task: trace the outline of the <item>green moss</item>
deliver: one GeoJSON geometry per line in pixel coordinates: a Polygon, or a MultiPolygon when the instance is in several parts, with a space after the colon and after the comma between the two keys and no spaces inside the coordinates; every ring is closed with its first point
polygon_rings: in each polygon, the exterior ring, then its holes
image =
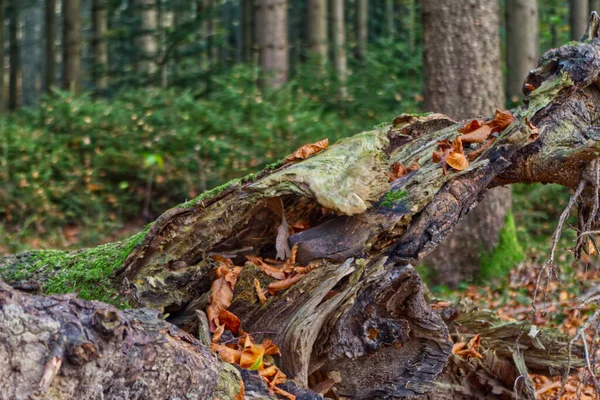
{"type": "Polygon", "coordinates": [[[51,294],[59,294],[75,292],[82,298],[88,300],[100,300],[121,307],[128,306],[119,295],[110,275],[122,266],[127,257],[144,239],[151,225],[148,225],[145,230],[123,241],[110,243],[90,249],[86,249],[74,252],[47,250],[35,252],[21,262],[13,265],[2,274],[6,281],[39,280],[44,293],[51,294]]]}
{"type": "Polygon", "coordinates": [[[409,193],[405,190],[391,190],[384,195],[382,200],[381,205],[388,208],[392,208],[396,203],[405,198],[408,194],[409,193]]]}
{"type": "Polygon", "coordinates": [[[490,252],[483,252],[481,255],[481,279],[484,280],[488,278],[503,277],[517,264],[524,259],[525,254],[517,238],[517,234],[513,214],[509,212],[504,226],[501,230],[499,236],[499,244],[490,252]]]}

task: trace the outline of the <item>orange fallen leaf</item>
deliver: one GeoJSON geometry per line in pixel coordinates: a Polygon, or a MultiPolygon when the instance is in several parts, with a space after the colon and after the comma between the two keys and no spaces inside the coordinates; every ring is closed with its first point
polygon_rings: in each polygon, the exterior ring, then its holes
{"type": "Polygon", "coordinates": [[[242,368],[253,370],[259,370],[263,365],[263,360],[265,352],[263,345],[258,345],[252,342],[252,340],[249,335],[246,335],[244,343],[244,348],[239,363],[242,368]]]}
{"type": "Polygon", "coordinates": [[[235,396],[234,400],[244,400],[245,396],[245,388],[243,380],[240,380],[240,390],[236,396],[235,396]]]}
{"type": "Polygon", "coordinates": [[[215,330],[212,338],[212,342],[215,343],[219,341],[222,336],[223,332],[224,334],[225,325],[219,325],[215,330]]]}
{"type": "Polygon", "coordinates": [[[388,182],[391,182],[403,176],[407,173],[407,171],[401,162],[396,162],[390,166],[390,169],[388,173],[388,182]]]}
{"type": "Polygon", "coordinates": [[[491,134],[502,131],[514,121],[514,116],[508,111],[504,111],[496,110],[494,118],[490,121],[483,123],[472,121],[459,130],[459,132],[464,133],[461,138],[464,143],[483,143],[491,134]],[[479,127],[475,126],[479,125],[479,127]]]}
{"type": "Polygon", "coordinates": [[[262,271],[268,275],[276,279],[281,280],[285,279],[286,277],[285,273],[282,269],[269,264],[264,261],[259,257],[251,256],[246,256],[248,261],[246,264],[250,263],[254,265],[262,271]]]}
{"type": "Polygon", "coordinates": [[[297,274],[286,279],[270,283],[267,289],[269,293],[273,295],[277,293],[290,287],[299,281],[305,274],[297,274]]]}
{"type": "Polygon", "coordinates": [[[295,396],[284,390],[276,386],[271,389],[275,392],[275,393],[290,400],[296,400],[296,396],[295,396]]]}
{"type": "Polygon", "coordinates": [[[456,354],[458,352],[462,350],[466,347],[466,343],[464,342],[458,342],[460,343],[455,343],[452,348],[452,354],[456,354]]]}
{"type": "Polygon", "coordinates": [[[467,134],[472,132],[480,128],[481,128],[482,125],[484,121],[478,120],[472,120],[469,122],[463,127],[459,129],[458,130],[459,133],[467,134]]]}
{"type": "Polygon", "coordinates": [[[465,155],[461,137],[458,137],[451,142],[447,139],[438,142],[438,151],[433,153],[433,161],[436,163],[441,162],[444,174],[445,176],[447,173],[447,167],[449,166],[459,171],[466,169],[469,165],[465,155]]]}
{"type": "Polygon", "coordinates": [[[419,160],[419,158],[417,158],[411,163],[407,169],[407,172],[410,172],[418,170],[421,168],[418,162],[419,160]]]}
{"type": "Polygon", "coordinates": [[[533,84],[529,83],[525,83],[524,85],[526,89],[530,91],[531,92],[532,92],[536,90],[536,88],[533,84]]]}
{"type": "MultiPolygon", "coordinates": [[[[214,320],[217,319],[220,313],[228,308],[233,298],[233,286],[226,280],[224,275],[222,275],[212,283],[211,290],[211,294],[209,300],[209,304],[207,307],[207,316],[213,332],[214,332],[214,320]]],[[[228,270],[227,266],[223,266],[218,269],[224,268],[228,270]]]]}
{"type": "Polygon", "coordinates": [[[265,350],[265,354],[270,355],[280,355],[280,351],[278,347],[272,340],[268,339],[264,339],[262,342],[262,346],[263,346],[265,350]]]}
{"type": "Polygon", "coordinates": [[[262,288],[257,278],[254,278],[254,286],[259,299],[261,303],[262,304],[263,304],[267,301],[264,290],[262,288]]]}
{"type": "Polygon", "coordinates": [[[291,155],[286,158],[286,161],[291,162],[305,159],[327,148],[328,148],[328,139],[325,139],[311,144],[307,144],[303,146],[298,149],[291,155]]]}
{"type": "Polygon", "coordinates": [[[482,154],[487,149],[494,143],[497,138],[495,137],[491,137],[478,148],[467,155],[467,159],[470,161],[474,160],[482,154]]]}
{"type": "Polygon", "coordinates": [[[224,325],[226,329],[230,330],[233,333],[237,335],[241,326],[241,322],[238,317],[234,314],[227,310],[223,310],[219,315],[219,322],[224,325]]]}
{"type": "Polygon", "coordinates": [[[242,351],[235,349],[233,349],[230,347],[215,343],[212,343],[210,346],[211,350],[215,351],[224,361],[233,364],[239,364],[242,355],[242,351]]]}

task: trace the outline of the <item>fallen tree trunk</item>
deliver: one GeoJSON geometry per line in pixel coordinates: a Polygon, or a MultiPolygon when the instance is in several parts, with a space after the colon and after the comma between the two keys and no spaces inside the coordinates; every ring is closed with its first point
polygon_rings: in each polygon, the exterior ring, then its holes
{"type": "MultiPolygon", "coordinates": [[[[514,121],[506,128],[485,138],[485,144],[465,144],[466,156],[472,160],[467,169],[448,169],[432,159],[432,154],[461,135],[468,121],[455,122],[440,114],[421,116],[401,115],[393,122],[346,139],[303,160],[292,157],[271,166],[261,172],[230,183],[167,211],[143,232],[125,241],[76,252],[41,251],[6,257],[0,261],[0,275],[14,287],[35,292],[52,293],[77,292],[81,297],[106,301],[122,306],[151,307],[168,314],[167,320],[195,334],[198,328],[197,311],[206,309],[215,275],[217,255],[230,258],[237,265],[242,265],[247,255],[271,258],[296,246],[298,263],[303,266],[313,263],[309,271],[293,273],[297,282],[261,304],[254,285],[255,278],[264,288],[276,281],[254,264],[247,264],[239,275],[229,310],[241,319],[243,329],[258,338],[269,337],[281,347],[280,367],[303,387],[311,377],[340,375],[335,384],[336,395],[358,399],[417,397],[428,393],[450,358],[452,345],[447,325],[438,313],[432,311],[424,297],[422,280],[411,266],[435,248],[490,187],[519,182],[558,183],[575,189],[586,176],[590,163],[598,158],[600,103],[600,40],[566,46],[547,52],[525,82],[526,105],[513,111],[514,121]],[[402,175],[397,173],[400,165],[415,165],[419,166],[402,175]],[[287,238],[287,227],[303,227],[287,238]]],[[[536,367],[555,373],[567,367],[568,354],[547,354],[552,363],[536,367]]],[[[594,196],[590,190],[582,192],[587,214],[594,210],[594,196]]],[[[531,397],[526,385],[514,387],[531,397]]],[[[514,364],[509,352],[500,357],[514,364]]]]}

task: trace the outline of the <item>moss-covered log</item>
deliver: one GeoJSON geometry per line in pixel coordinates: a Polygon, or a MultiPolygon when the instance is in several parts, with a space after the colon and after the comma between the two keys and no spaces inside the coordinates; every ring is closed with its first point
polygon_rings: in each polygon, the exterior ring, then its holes
{"type": "Polygon", "coordinates": [[[428,392],[452,354],[446,323],[425,302],[422,282],[411,265],[433,250],[491,187],[518,182],[558,183],[575,189],[587,165],[600,156],[600,88],[600,41],[596,39],[569,45],[547,52],[524,84],[525,106],[512,110],[515,120],[482,149],[477,143],[465,148],[472,161],[466,170],[445,170],[431,159],[441,140],[454,140],[468,121],[455,122],[440,114],[398,116],[394,122],[340,141],[303,161],[282,161],[254,175],[237,180],[166,212],[140,234],[126,241],[72,253],[45,251],[7,257],[0,261],[0,275],[15,287],[47,293],[78,292],[81,296],[137,307],[152,307],[168,314],[168,320],[194,333],[197,311],[206,307],[215,272],[214,255],[226,256],[241,266],[247,255],[276,258],[279,229],[284,219],[288,226],[309,226],[282,241],[298,248],[298,260],[303,266],[315,261],[319,264],[297,283],[261,304],[254,290],[254,277],[264,286],[274,280],[249,264],[239,276],[230,310],[241,318],[245,331],[271,337],[282,349],[280,364],[286,373],[304,386],[312,376],[340,373],[341,379],[335,386],[338,395],[353,398],[398,398],[419,396],[428,392]],[[408,166],[417,161],[420,167],[390,181],[388,173],[398,163],[408,166]]]}

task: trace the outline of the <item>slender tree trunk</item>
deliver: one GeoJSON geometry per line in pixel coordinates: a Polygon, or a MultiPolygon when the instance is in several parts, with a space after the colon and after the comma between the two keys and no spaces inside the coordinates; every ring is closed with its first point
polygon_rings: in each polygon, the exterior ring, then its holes
{"type": "Polygon", "coordinates": [[[364,59],[366,52],[367,45],[368,39],[368,0],[357,0],[356,3],[357,4],[356,21],[357,38],[356,43],[356,55],[358,59],[364,59]]]}
{"type": "Polygon", "coordinates": [[[241,21],[242,57],[244,62],[249,63],[253,61],[254,55],[254,42],[255,44],[254,35],[254,0],[242,0],[241,5],[241,21]]]}
{"type": "Polygon", "coordinates": [[[520,101],[522,94],[522,90],[523,82],[529,71],[535,67],[539,56],[538,51],[538,42],[539,34],[537,20],[538,22],[537,0],[506,0],[506,55],[508,74],[507,90],[508,100],[515,102],[520,101]]]}
{"type": "Polygon", "coordinates": [[[340,96],[343,100],[347,95],[346,84],[347,65],[345,31],[345,23],[344,0],[332,0],[332,14],[334,55],[334,64],[340,88],[340,96]]]}
{"type": "Polygon", "coordinates": [[[5,53],[4,49],[5,37],[4,33],[5,25],[5,18],[6,0],[0,0],[0,115],[5,114],[6,108],[6,99],[5,76],[5,53]]]}
{"type": "Polygon", "coordinates": [[[93,75],[95,87],[100,92],[105,92],[108,88],[108,45],[107,41],[108,25],[108,12],[106,0],[93,0],[92,11],[92,25],[93,33],[92,46],[94,60],[93,67],[93,75]]]}
{"type": "Polygon", "coordinates": [[[81,89],[82,76],[81,67],[82,58],[81,23],[81,19],[80,0],[63,0],[63,56],[62,85],[63,89],[72,91],[74,93],[79,93],[81,89]]]}
{"type": "Polygon", "coordinates": [[[385,11],[384,9],[385,15],[384,15],[386,34],[386,38],[393,39],[395,35],[395,19],[394,4],[394,0],[385,0],[385,11]]]}
{"type": "Polygon", "coordinates": [[[219,3],[215,0],[207,0],[207,10],[209,17],[207,23],[208,51],[209,63],[213,65],[219,62],[219,49],[217,43],[217,39],[218,31],[220,23],[219,18],[219,9],[220,11],[219,3]]]}
{"type": "Polygon", "coordinates": [[[586,27],[588,23],[589,14],[588,9],[588,2],[584,0],[570,0],[570,34],[571,40],[579,41],[583,35],[585,31],[586,27]]]}
{"type": "Polygon", "coordinates": [[[19,23],[20,19],[19,12],[19,5],[17,4],[17,0],[11,0],[9,9],[10,13],[9,18],[9,43],[10,60],[9,83],[9,108],[12,112],[17,109],[19,105],[19,81],[21,73],[20,68],[20,44],[18,35],[19,31],[19,23]]]}
{"type": "MultiPolygon", "coordinates": [[[[499,12],[497,0],[466,0],[459,2],[452,0],[424,0],[422,4],[423,10],[425,90],[425,110],[439,110],[454,118],[462,119],[473,113],[485,115],[504,104],[504,95],[500,55],[499,12]],[[483,88],[480,82],[486,82],[483,88]]],[[[437,274],[436,282],[455,285],[478,273],[482,251],[490,252],[498,244],[499,234],[511,204],[510,190],[501,188],[487,194],[486,201],[480,204],[464,218],[451,235],[426,261],[433,264],[437,274]]]]}
{"type": "Polygon", "coordinates": [[[588,6],[590,14],[592,11],[596,11],[598,13],[600,13],[600,0],[589,0],[588,6]]]}
{"type": "Polygon", "coordinates": [[[139,17],[140,22],[139,31],[136,37],[136,42],[140,55],[140,59],[137,64],[137,70],[140,75],[151,75],[155,73],[157,69],[156,60],[158,49],[157,31],[158,27],[158,16],[156,0],[135,0],[136,12],[139,17]]]}
{"type": "Polygon", "coordinates": [[[44,33],[44,41],[45,45],[44,50],[44,88],[45,92],[49,93],[56,83],[56,38],[57,34],[56,19],[56,0],[45,0],[44,33]]]}
{"type": "Polygon", "coordinates": [[[326,62],[328,55],[328,13],[327,0],[308,0],[307,7],[307,32],[306,30],[308,44],[311,55],[317,57],[320,62],[326,62]]]}
{"type": "Polygon", "coordinates": [[[256,6],[255,23],[255,32],[259,55],[259,64],[264,75],[261,81],[261,86],[270,88],[279,87],[287,81],[289,68],[288,42],[287,33],[287,0],[260,0],[255,2],[256,6]]]}
{"type": "Polygon", "coordinates": [[[33,3],[28,6],[26,10],[21,16],[22,23],[21,48],[21,71],[22,77],[21,82],[21,91],[22,105],[28,107],[33,106],[37,98],[38,86],[39,78],[40,56],[39,52],[41,49],[40,43],[41,39],[38,28],[42,19],[41,8],[39,3],[33,3]]]}

